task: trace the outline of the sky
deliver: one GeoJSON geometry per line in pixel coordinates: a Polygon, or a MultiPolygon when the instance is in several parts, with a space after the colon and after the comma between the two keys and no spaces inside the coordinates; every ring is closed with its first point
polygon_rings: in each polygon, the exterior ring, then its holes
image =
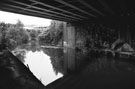
{"type": "Polygon", "coordinates": [[[12,13],[3,11],[0,11],[0,22],[10,23],[14,24],[17,23],[18,19],[19,20],[25,25],[30,25],[43,26],[49,26],[51,24],[51,20],[49,19],[42,18],[30,16],[19,14],[12,13]]]}

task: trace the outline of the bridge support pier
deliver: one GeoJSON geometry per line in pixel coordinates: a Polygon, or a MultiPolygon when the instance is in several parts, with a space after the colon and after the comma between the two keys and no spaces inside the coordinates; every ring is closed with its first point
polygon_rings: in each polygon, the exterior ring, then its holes
{"type": "Polygon", "coordinates": [[[75,71],[75,27],[71,25],[73,24],[68,23],[65,23],[64,29],[63,34],[64,32],[64,38],[63,42],[64,48],[64,59],[65,73],[71,72],[75,71]]]}

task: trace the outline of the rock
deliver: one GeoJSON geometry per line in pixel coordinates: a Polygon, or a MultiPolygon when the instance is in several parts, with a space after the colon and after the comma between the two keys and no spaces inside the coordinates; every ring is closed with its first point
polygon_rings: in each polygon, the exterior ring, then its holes
{"type": "Polygon", "coordinates": [[[112,44],[112,48],[113,50],[122,51],[130,51],[130,52],[135,50],[131,47],[131,45],[127,43],[120,39],[119,39],[117,40],[112,44]]]}
{"type": "Polygon", "coordinates": [[[118,39],[112,44],[111,48],[115,50],[116,50],[124,44],[124,41],[120,39],[118,39]]]}

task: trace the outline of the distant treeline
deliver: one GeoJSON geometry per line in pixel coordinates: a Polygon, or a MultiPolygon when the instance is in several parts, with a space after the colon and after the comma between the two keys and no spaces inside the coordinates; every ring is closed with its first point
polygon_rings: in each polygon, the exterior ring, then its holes
{"type": "Polygon", "coordinates": [[[57,21],[52,21],[51,25],[44,30],[40,31],[42,30],[31,30],[22,28],[24,27],[24,25],[19,19],[18,22],[15,24],[8,24],[1,22],[0,25],[0,44],[6,45],[7,47],[8,48],[12,50],[18,46],[23,44],[27,44],[32,41],[38,42],[41,45],[57,45],[61,43],[59,41],[61,40],[63,33],[62,34],[63,26],[63,22],[57,21]]]}
{"type": "Polygon", "coordinates": [[[1,24],[0,22],[0,28],[1,36],[0,40],[2,45],[3,44],[6,45],[9,49],[13,49],[17,46],[19,45],[28,43],[29,39],[29,35],[27,31],[23,29],[23,25],[24,26],[22,22],[19,20],[18,21],[16,24],[7,24],[2,22],[1,24]]]}

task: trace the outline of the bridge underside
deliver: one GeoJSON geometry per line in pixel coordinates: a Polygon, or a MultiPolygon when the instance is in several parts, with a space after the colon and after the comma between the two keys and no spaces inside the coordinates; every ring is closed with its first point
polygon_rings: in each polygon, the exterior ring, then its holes
{"type": "MultiPolygon", "coordinates": [[[[77,69],[76,67],[78,66],[79,60],[76,60],[76,49],[82,52],[86,53],[87,50],[92,49],[97,47],[97,48],[103,46],[104,42],[108,44],[110,48],[109,50],[112,50],[111,46],[117,39],[121,39],[123,40],[130,45],[131,45],[135,48],[134,43],[135,45],[135,30],[134,32],[135,26],[135,9],[134,0],[82,0],[0,0],[0,10],[5,11],[7,11],[21,14],[40,17],[45,18],[56,20],[64,21],[64,32],[63,30],[64,37],[63,41],[64,47],[64,64],[66,71],[65,73],[71,72],[77,69]]],[[[67,89],[67,86],[68,87],[75,89],[72,85],[77,84],[75,87],[80,86],[76,89],[82,89],[81,85],[80,84],[84,84],[84,89],[87,87],[91,87],[91,85],[95,84],[94,87],[96,86],[98,80],[99,82],[98,86],[106,84],[114,86],[115,84],[119,84],[120,83],[123,85],[127,86],[128,88],[132,86],[127,84],[126,82],[131,81],[131,79],[134,80],[132,76],[128,77],[130,78],[126,78],[128,74],[126,76],[124,72],[122,72],[115,77],[116,81],[112,81],[108,82],[108,80],[105,80],[107,83],[102,82],[104,77],[101,76],[100,82],[98,76],[98,73],[97,76],[94,75],[97,81],[93,78],[95,82],[91,81],[91,77],[89,78],[84,76],[83,81],[85,82],[80,82],[82,81],[81,76],[75,77],[77,76],[70,77],[68,81],[65,81],[64,85],[68,85],[63,88],[63,84],[60,85],[60,88],[54,88],[56,89],[67,89]],[[123,79],[128,79],[123,83],[122,84],[121,81],[117,81],[118,80],[122,80],[123,82],[123,79]],[[73,78],[74,80],[70,82],[69,80],[73,80],[71,79],[73,78]],[[68,83],[71,83],[70,87],[68,83]],[[117,79],[120,77],[122,79],[117,79]],[[124,76],[120,75],[124,74],[124,76]],[[78,79],[80,79],[79,81],[78,83],[78,79]],[[86,80],[88,80],[87,84],[86,80]],[[84,83],[86,83],[86,87],[84,83]]],[[[111,76],[107,76],[109,77],[105,79],[107,79],[114,78],[111,76]]],[[[86,74],[90,77],[91,75],[86,74]]],[[[116,75],[118,74],[113,74],[116,75]]]]}
{"type": "Polygon", "coordinates": [[[96,40],[97,38],[101,40],[103,42],[102,43],[106,41],[110,43],[114,41],[119,38],[123,39],[127,42],[129,43],[133,43],[135,38],[134,33],[135,33],[134,28],[135,30],[134,22],[135,24],[135,14],[134,5],[133,1],[129,0],[0,0],[0,10],[12,12],[22,14],[34,16],[51,19],[63,21],[67,22],[67,25],[65,22],[64,37],[64,46],[67,48],[65,49],[67,53],[64,57],[68,58],[66,62],[67,64],[69,61],[69,68],[71,69],[75,69],[70,67],[74,67],[75,61],[74,62],[75,57],[72,52],[75,52],[75,47],[76,47],[83,48],[80,44],[87,44],[86,41],[87,41],[91,42],[90,38],[96,40]],[[80,37],[84,38],[84,40],[83,41],[80,37]],[[108,35],[109,33],[110,37],[108,35]]]}
{"type": "Polygon", "coordinates": [[[129,0],[20,0],[1,0],[0,3],[0,10],[8,11],[16,13],[24,14],[29,15],[41,17],[45,18],[58,20],[68,22],[89,22],[108,23],[117,23],[121,24],[126,23],[131,23],[135,21],[134,17],[135,15],[134,9],[134,5],[133,1],[129,0]]]}

